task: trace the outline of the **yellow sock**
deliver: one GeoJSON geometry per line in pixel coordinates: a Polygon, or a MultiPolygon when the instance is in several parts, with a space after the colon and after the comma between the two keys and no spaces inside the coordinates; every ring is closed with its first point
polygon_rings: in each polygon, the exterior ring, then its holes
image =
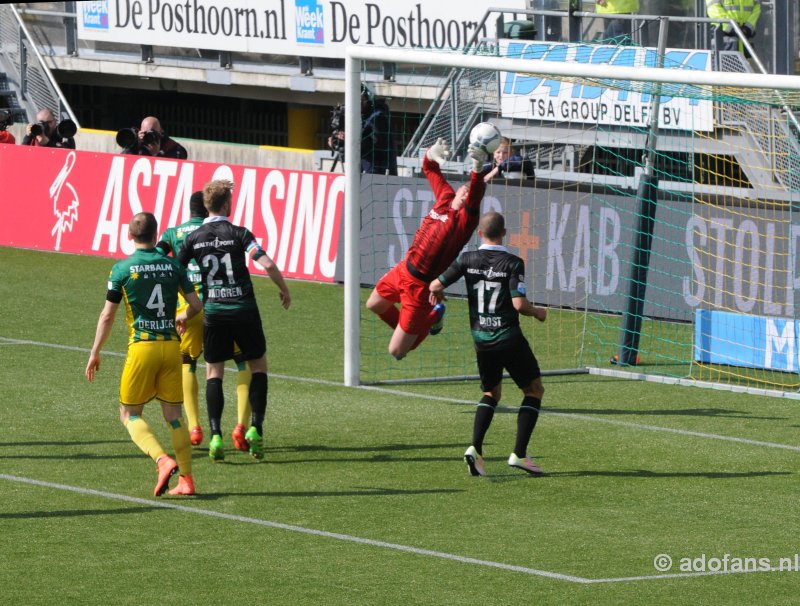
{"type": "Polygon", "coordinates": [[[168,423],[175,456],[181,475],[191,475],[192,471],[192,452],[189,431],[185,420],[182,417],[168,423]]]}
{"type": "Polygon", "coordinates": [[[238,423],[247,427],[251,424],[251,409],[249,399],[249,387],[252,374],[246,362],[237,365],[238,369],[237,378],[237,403],[238,423]]]}
{"type": "Polygon", "coordinates": [[[189,427],[194,427],[200,425],[199,418],[198,391],[198,384],[196,374],[196,363],[182,364],[182,371],[184,403],[184,408],[188,422],[189,427]]]}
{"type": "Polygon", "coordinates": [[[133,441],[141,450],[155,461],[160,457],[166,455],[165,452],[145,420],[138,416],[133,415],[128,418],[125,424],[127,430],[133,441]]]}

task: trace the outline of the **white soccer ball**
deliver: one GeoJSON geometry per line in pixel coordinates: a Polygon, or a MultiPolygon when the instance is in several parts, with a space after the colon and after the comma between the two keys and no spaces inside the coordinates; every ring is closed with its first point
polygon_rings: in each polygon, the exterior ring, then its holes
{"type": "Polygon", "coordinates": [[[474,146],[482,150],[491,156],[499,146],[501,142],[501,134],[497,127],[488,122],[481,122],[474,127],[470,133],[470,143],[474,146]]]}

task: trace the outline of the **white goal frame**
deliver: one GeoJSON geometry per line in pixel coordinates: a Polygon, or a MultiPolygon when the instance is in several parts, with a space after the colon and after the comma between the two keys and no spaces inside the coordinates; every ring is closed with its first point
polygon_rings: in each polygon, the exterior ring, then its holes
{"type": "MultiPolygon", "coordinates": [[[[522,72],[546,75],[683,85],[702,87],[734,87],[800,91],[800,76],[684,70],[652,67],[631,67],[597,64],[583,64],[437,52],[417,50],[351,46],[346,50],[345,65],[345,100],[346,124],[359,124],[361,120],[359,99],[362,61],[388,62],[454,68],[482,69],[507,72],[522,72]]],[[[344,385],[357,387],[360,383],[360,316],[362,312],[360,300],[361,277],[359,248],[360,226],[360,164],[347,160],[345,167],[344,250],[344,385]]],[[[360,158],[360,138],[351,136],[345,139],[345,158],[360,158]]],[[[592,369],[593,374],[608,374],[630,378],[643,378],[641,373],[602,369],[592,369]]],[[[769,392],[769,395],[786,395],[785,392],[769,392]]],[[[760,389],[754,391],[766,395],[768,390],[760,389]]]]}

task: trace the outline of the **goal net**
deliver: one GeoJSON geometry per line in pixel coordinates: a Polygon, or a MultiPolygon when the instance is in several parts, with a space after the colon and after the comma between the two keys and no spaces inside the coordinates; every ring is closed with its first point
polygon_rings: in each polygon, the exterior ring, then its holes
{"type": "MultiPolygon", "coordinates": [[[[414,66],[412,74],[392,84],[391,110],[396,114],[425,114],[404,152],[398,176],[359,175],[348,162],[345,239],[345,382],[349,384],[463,378],[477,375],[463,282],[450,287],[444,329],[398,363],[386,352],[391,330],[363,306],[375,281],[401,259],[433,201],[430,187],[420,169],[422,154],[439,136],[450,140],[456,155],[442,168],[453,186],[467,182],[470,164],[465,154],[469,130],[479,121],[492,121],[512,143],[512,158],[488,184],[481,211],[499,210],[506,216],[506,246],[525,261],[528,298],[549,310],[545,324],[521,317],[522,327],[546,373],[582,372],[711,385],[792,396],[800,387],[796,290],[800,285],[800,220],[794,212],[800,199],[800,148],[793,108],[800,105],[800,77],[713,72],[711,51],[599,45],[511,40],[501,40],[472,54],[351,47],[346,62],[348,122],[356,124],[361,67],[369,60],[414,66]],[[415,101],[432,81],[440,84],[438,98],[415,101]]],[[[358,140],[348,139],[347,157],[359,157],[358,140]]],[[[393,123],[407,139],[409,125],[393,123]]],[[[479,246],[477,233],[466,248],[479,246]]]]}

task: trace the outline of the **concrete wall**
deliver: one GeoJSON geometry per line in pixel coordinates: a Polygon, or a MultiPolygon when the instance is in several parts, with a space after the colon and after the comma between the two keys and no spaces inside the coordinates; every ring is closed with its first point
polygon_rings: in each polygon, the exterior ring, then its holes
{"type": "MultiPolygon", "coordinates": [[[[187,149],[190,160],[246,166],[271,167],[295,170],[315,170],[313,150],[295,149],[222,143],[175,138],[187,149]]],[[[110,153],[118,153],[120,149],[115,142],[115,132],[89,129],[82,129],[75,135],[76,145],[79,150],[110,153]]],[[[9,129],[16,138],[18,145],[22,140],[25,129],[24,124],[15,124],[9,129]]]]}

